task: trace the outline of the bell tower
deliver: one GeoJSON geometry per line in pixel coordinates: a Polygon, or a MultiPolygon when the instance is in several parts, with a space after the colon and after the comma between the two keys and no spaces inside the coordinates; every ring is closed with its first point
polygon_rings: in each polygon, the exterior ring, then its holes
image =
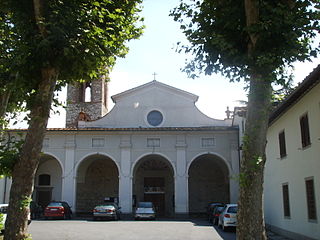
{"type": "Polygon", "coordinates": [[[93,80],[89,82],[80,83],[68,84],[67,91],[67,98],[66,121],[66,127],[68,128],[77,127],[79,120],[85,121],[96,120],[100,118],[106,114],[108,110],[107,108],[108,100],[108,78],[105,76],[103,76],[99,79],[93,80]]]}

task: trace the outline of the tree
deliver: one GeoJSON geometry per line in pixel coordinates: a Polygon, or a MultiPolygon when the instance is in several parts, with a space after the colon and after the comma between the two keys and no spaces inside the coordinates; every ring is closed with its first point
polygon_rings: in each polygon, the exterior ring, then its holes
{"type": "Polygon", "coordinates": [[[292,62],[309,60],[318,53],[319,49],[311,45],[313,39],[319,30],[319,1],[295,0],[245,0],[241,1],[225,0],[191,0],[182,2],[171,13],[175,21],[179,21],[181,28],[190,43],[179,45],[179,51],[192,54],[192,58],[183,69],[189,76],[194,77],[201,73],[210,74],[219,72],[233,81],[245,80],[249,87],[246,128],[243,140],[243,153],[240,165],[240,190],[237,235],[237,239],[266,239],[263,214],[263,172],[266,159],[265,152],[268,118],[271,106],[272,86],[277,85],[284,85],[288,79],[287,68],[292,66],[292,62]]]}
{"type": "MultiPolygon", "coordinates": [[[[0,60],[0,131],[6,126],[7,122],[5,118],[7,111],[14,112],[22,106],[21,101],[22,95],[20,89],[15,81],[16,78],[14,70],[15,61],[14,60],[14,52],[15,44],[17,41],[17,36],[15,33],[10,21],[11,15],[7,13],[0,12],[0,53],[1,51],[0,60]],[[11,94],[13,89],[16,89],[15,94],[11,94]]],[[[1,131],[0,134],[1,137],[1,131]]]]}
{"type": "MultiPolygon", "coordinates": [[[[15,67],[7,70],[17,76],[16,82],[22,83],[27,108],[30,112],[29,117],[29,126],[17,159],[13,165],[8,217],[6,223],[5,239],[11,240],[27,238],[27,223],[28,207],[33,189],[34,176],[39,162],[40,153],[45,132],[54,91],[67,83],[82,80],[90,80],[107,73],[115,63],[116,57],[124,57],[128,50],[126,44],[128,40],[138,38],[142,33],[141,19],[138,15],[140,9],[139,5],[142,0],[119,1],[107,0],[46,0],[3,0],[0,4],[0,10],[1,16],[9,16],[9,24],[11,31],[15,33],[16,39],[14,47],[5,49],[13,52],[15,67]]],[[[0,25],[0,31],[6,32],[5,39],[9,39],[11,35],[4,29],[5,25],[0,25]]]]}

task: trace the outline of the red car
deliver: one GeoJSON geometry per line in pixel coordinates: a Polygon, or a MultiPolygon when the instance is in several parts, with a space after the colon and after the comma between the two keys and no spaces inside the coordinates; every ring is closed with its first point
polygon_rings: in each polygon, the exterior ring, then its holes
{"type": "Polygon", "coordinates": [[[67,202],[60,201],[56,201],[54,202],[50,202],[48,206],[46,207],[44,211],[44,215],[45,219],[52,218],[58,218],[67,219],[71,219],[72,215],[72,211],[70,206],[69,206],[67,202]]]}

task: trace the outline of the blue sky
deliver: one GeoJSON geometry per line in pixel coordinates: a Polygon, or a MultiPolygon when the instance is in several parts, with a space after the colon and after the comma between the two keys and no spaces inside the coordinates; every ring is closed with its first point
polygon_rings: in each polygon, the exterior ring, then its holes
{"type": "MultiPolygon", "coordinates": [[[[130,50],[125,59],[119,59],[110,76],[111,80],[109,87],[109,96],[116,94],[153,80],[153,72],[157,73],[156,80],[180,89],[190,92],[199,96],[199,100],[196,104],[199,109],[207,115],[213,118],[221,119],[225,118],[225,110],[228,105],[231,109],[238,104],[237,100],[246,100],[246,94],[241,83],[229,83],[228,79],[224,78],[219,75],[203,76],[195,80],[187,78],[186,74],[179,71],[184,65],[186,56],[175,52],[175,44],[179,41],[186,41],[179,28],[179,24],[173,21],[172,17],[169,17],[169,11],[179,4],[179,0],[143,0],[144,7],[142,15],[145,19],[146,28],[143,35],[140,39],[131,41],[129,45],[130,50]]],[[[317,65],[317,61],[313,63],[296,64],[296,82],[302,81],[317,65]]],[[[48,127],[65,127],[65,114],[63,109],[60,115],[51,116],[48,127]]],[[[65,99],[65,90],[59,94],[60,99],[65,99]]],[[[109,99],[109,110],[113,105],[111,99],[109,99]]]]}

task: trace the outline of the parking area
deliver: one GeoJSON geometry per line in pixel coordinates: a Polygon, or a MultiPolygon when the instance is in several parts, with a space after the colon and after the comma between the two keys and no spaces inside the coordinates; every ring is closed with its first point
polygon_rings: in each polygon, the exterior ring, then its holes
{"type": "Polygon", "coordinates": [[[121,221],[103,221],[81,220],[33,220],[29,227],[29,232],[32,236],[33,240],[90,240],[115,240],[183,240],[219,240],[223,239],[228,240],[236,240],[235,231],[224,232],[216,227],[214,227],[205,220],[198,219],[184,220],[164,220],[146,221],[120,220],[121,221]]]}

